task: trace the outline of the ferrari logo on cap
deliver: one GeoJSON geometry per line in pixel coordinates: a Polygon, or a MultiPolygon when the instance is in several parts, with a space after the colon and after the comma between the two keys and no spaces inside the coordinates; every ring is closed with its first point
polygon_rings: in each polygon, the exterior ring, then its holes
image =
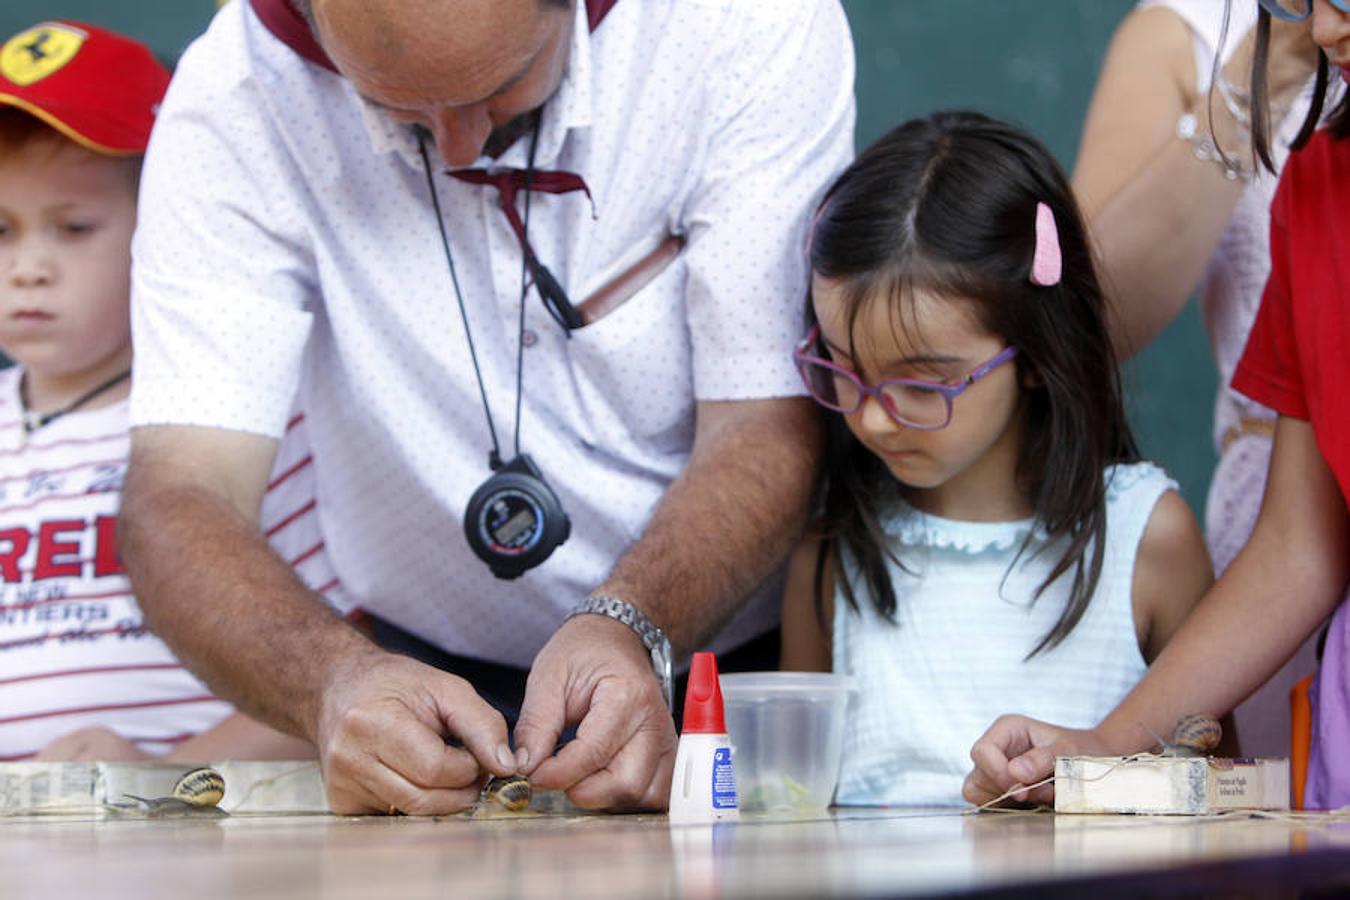
{"type": "Polygon", "coordinates": [[[74,57],[88,36],[86,32],[68,25],[57,23],[44,23],[19,34],[7,41],[0,50],[0,74],[17,86],[30,85],[58,71],[74,57]]]}

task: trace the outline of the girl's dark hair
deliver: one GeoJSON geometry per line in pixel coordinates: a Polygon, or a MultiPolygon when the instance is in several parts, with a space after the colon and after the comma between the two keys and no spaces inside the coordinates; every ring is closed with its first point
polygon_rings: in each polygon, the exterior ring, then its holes
{"type": "MultiPolygon", "coordinates": [[[[810,263],[817,275],[842,283],[852,344],[858,316],[867,303],[889,302],[892,321],[904,328],[905,299],[916,289],[968,299],[977,322],[1019,349],[1015,362],[1023,393],[1024,436],[1016,475],[1048,546],[1064,549],[1035,596],[1072,569],[1072,592],[1062,615],[1027,658],[1059,644],[1081,619],[1101,574],[1106,522],[1105,466],[1139,459],[1124,411],[1116,359],[1106,324],[1107,314],[1081,218],[1065,175],[1045,146],[1019,129],[973,112],[941,112],[903,124],[870,146],[833,184],[821,202],[810,245],[810,263]],[[1036,239],[1036,212],[1040,201],[1049,206],[1057,223],[1063,263],[1061,283],[1048,287],[1034,286],[1029,277],[1036,239]]],[[[819,609],[827,561],[847,552],[879,614],[894,619],[896,597],[885,564],[888,557],[901,565],[887,545],[878,519],[894,481],[884,463],[853,437],[841,415],[828,424],[830,450],[823,485],[823,547],[817,560],[815,593],[819,609]]],[[[846,601],[857,610],[856,589],[836,566],[846,601]]],[[[1038,532],[1033,529],[1019,551],[1019,559],[1038,532]]]]}
{"type": "MultiPolygon", "coordinates": [[[[1258,14],[1257,29],[1254,49],[1251,88],[1251,131],[1253,155],[1273,174],[1278,173],[1271,154],[1271,124],[1269,111],[1268,64],[1272,20],[1269,12],[1261,5],[1258,14]]],[[[1330,68],[1326,54],[1319,50],[1314,85],[1307,115],[1291,145],[1291,150],[1298,150],[1308,143],[1322,119],[1324,105],[1329,89],[1330,68]]],[[[1333,138],[1340,140],[1350,135],[1350,91],[1346,91],[1327,117],[1326,126],[1333,138]]]]}

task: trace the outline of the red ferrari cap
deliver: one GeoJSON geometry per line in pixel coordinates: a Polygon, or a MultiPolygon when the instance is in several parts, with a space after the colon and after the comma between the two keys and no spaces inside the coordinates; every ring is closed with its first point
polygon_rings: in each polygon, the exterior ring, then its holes
{"type": "Polygon", "coordinates": [[[171,73],[141,43],[95,26],[67,21],[48,21],[30,28],[8,39],[0,49],[0,103],[25,110],[92,152],[110,155],[135,155],[145,152],[159,104],[168,85],[171,73]]]}

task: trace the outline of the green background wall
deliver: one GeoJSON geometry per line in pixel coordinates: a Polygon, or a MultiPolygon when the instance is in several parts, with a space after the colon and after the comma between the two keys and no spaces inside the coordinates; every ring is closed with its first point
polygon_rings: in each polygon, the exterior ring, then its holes
{"type": "MultiPolygon", "coordinates": [[[[1102,55],[1114,26],[1133,4],[1132,0],[844,0],[857,47],[858,139],[860,148],[903,119],[942,107],[970,107],[1020,123],[1044,139],[1065,166],[1070,168],[1077,150],[1080,130],[1102,55]]],[[[1169,468],[1195,509],[1201,511],[1214,459],[1209,436],[1216,375],[1193,302],[1171,329],[1127,367],[1126,382],[1131,411],[1145,454],[1169,468]]],[[[41,19],[59,17],[84,20],[137,35],[166,60],[174,59],[207,22],[215,7],[213,0],[7,0],[0,8],[0,35],[8,35],[41,19]]]]}

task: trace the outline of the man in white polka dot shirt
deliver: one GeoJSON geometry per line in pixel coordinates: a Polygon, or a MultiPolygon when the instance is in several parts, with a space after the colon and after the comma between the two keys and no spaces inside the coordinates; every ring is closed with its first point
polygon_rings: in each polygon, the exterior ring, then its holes
{"type": "Polygon", "coordinates": [[[121,526],[124,554],[149,622],[212,687],[261,719],[315,741],[335,812],[446,813],[472,804],[484,775],[520,772],[590,808],[662,808],[668,796],[676,735],[648,649],[659,644],[643,617],[668,635],[677,659],[704,647],[732,657],[776,622],[775,571],[804,520],[819,452],[818,424],[791,368],[790,350],[802,327],[807,212],[852,153],[852,48],[837,0],[298,0],[236,0],[182,58],[148,153],[135,248],[133,446],[121,526]],[[373,640],[312,597],[252,528],[276,445],[298,391],[313,439],[320,520],[345,592],[374,620],[373,640]],[[505,457],[529,453],[571,517],[571,536],[543,563],[514,581],[499,581],[466,545],[462,518],[471,494],[490,475],[485,400],[505,457]],[[525,243],[585,315],[570,332],[555,322],[533,282],[522,296],[525,243]],[[503,168],[524,171],[534,190],[515,192],[512,223],[499,202],[503,168]],[[567,616],[589,597],[611,598],[607,613],[567,616]],[[518,721],[510,698],[495,696],[502,680],[518,679],[518,721]]]}

